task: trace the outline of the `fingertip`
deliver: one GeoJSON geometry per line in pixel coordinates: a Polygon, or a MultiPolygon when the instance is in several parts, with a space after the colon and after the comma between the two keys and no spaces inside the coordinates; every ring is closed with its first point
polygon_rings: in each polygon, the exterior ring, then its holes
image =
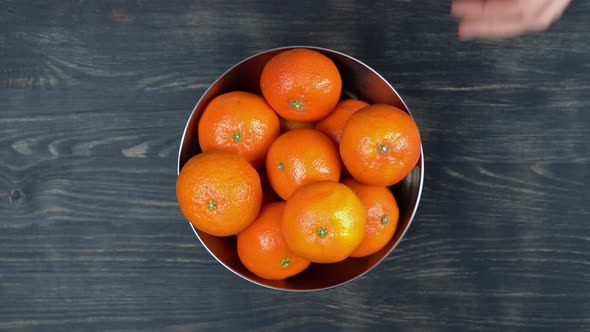
{"type": "Polygon", "coordinates": [[[457,18],[462,16],[462,7],[460,2],[454,1],[451,4],[451,16],[455,17],[457,18]]]}
{"type": "Polygon", "coordinates": [[[465,41],[470,40],[471,40],[477,37],[477,31],[474,26],[469,24],[461,23],[459,26],[458,31],[458,35],[460,39],[465,41]]]}
{"type": "Polygon", "coordinates": [[[470,16],[474,16],[481,15],[482,7],[483,9],[484,4],[483,0],[453,0],[451,4],[451,15],[458,18],[470,16]]]}

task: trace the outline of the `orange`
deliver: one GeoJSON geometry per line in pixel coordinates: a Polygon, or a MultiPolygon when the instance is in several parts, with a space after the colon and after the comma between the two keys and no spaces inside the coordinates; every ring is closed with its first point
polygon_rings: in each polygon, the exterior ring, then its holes
{"type": "Polygon", "coordinates": [[[281,118],[280,119],[280,128],[282,133],[293,129],[304,128],[313,128],[315,127],[315,123],[311,122],[292,121],[281,118]]]}
{"type": "Polygon", "coordinates": [[[360,245],[351,254],[352,257],[361,257],[370,255],[377,252],[386,246],[392,238],[397,228],[399,216],[399,211],[397,203],[392,193],[387,187],[381,186],[371,186],[360,183],[352,178],[347,178],[342,181],[343,184],[352,189],[365,207],[366,217],[365,235],[360,245]]]}
{"type": "Polygon", "coordinates": [[[419,159],[421,151],[421,141],[419,131],[416,124],[409,114],[393,106],[382,104],[375,104],[366,107],[354,113],[344,127],[339,148],[341,157],[346,168],[355,179],[366,184],[384,186],[392,185],[400,181],[410,173],[419,159]]]}
{"type": "Polygon", "coordinates": [[[265,205],[261,210],[260,214],[256,220],[249,226],[237,235],[237,250],[239,258],[246,268],[259,277],[272,280],[281,280],[297,274],[304,270],[310,265],[309,261],[294,254],[288,247],[282,231],[281,221],[285,202],[277,202],[265,205]]]}
{"type": "Polygon", "coordinates": [[[264,97],[275,111],[282,117],[287,120],[295,121],[312,122],[320,120],[330,113],[339,100],[342,88],[342,79],[336,66],[331,59],[317,51],[299,48],[280,52],[269,60],[264,66],[260,80],[260,86],[264,97]]]}
{"type": "Polygon", "coordinates": [[[176,193],[180,208],[185,217],[199,230],[217,236],[227,236],[237,234],[255,220],[260,210],[262,199],[262,191],[260,178],[257,172],[247,160],[235,154],[221,151],[212,151],[199,154],[191,158],[181,170],[176,183],[176,193]]]}
{"type": "Polygon", "coordinates": [[[217,96],[207,105],[199,121],[198,128],[198,137],[200,146],[203,152],[214,150],[221,150],[236,153],[245,158],[256,167],[263,165],[266,153],[271,144],[280,135],[280,128],[278,116],[261,96],[246,92],[234,91],[217,96]]]}
{"type": "Polygon", "coordinates": [[[331,113],[325,118],[316,124],[315,128],[321,131],[330,137],[336,144],[340,143],[343,128],[352,114],[361,109],[369,105],[367,102],[354,99],[348,99],[339,102],[331,113]]]}
{"type": "Polygon", "coordinates": [[[341,168],[337,147],[326,135],[315,129],[293,129],[281,135],[271,146],[268,152],[266,162],[266,171],[271,185],[275,192],[283,199],[288,199],[295,190],[307,183],[323,180],[339,181],[341,168]]]}
{"type": "Polygon", "coordinates": [[[344,260],[359,246],[364,236],[366,220],[364,206],[351,189],[341,183],[329,181],[322,181],[308,184],[297,190],[285,204],[283,216],[283,231],[289,247],[296,254],[313,262],[322,263],[332,263],[344,260]]]}

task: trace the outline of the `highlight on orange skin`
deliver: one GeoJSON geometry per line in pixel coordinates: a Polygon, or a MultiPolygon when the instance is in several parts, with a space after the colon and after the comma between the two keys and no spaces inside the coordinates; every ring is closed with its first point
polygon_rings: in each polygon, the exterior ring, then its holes
{"type": "Polygon", "coordinates": [[[313,262],[320,263],[334,263],[346,259],[360,244],[364,236],[366,219],[364,206],[351,189],[341,183],[330,181],[321,181],[307,184],[297,190],[286,202],[283,217],[283,232],[290,248],[297,254],[313,262]]]}

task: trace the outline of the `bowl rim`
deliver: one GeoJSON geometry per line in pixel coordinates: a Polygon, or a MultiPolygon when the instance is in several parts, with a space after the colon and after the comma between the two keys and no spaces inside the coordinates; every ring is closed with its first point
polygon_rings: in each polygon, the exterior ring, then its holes
{"type": "MultiPolygon", "coordinates": [[[[420,165],[419,184],[418,192],[416,198],[416,203],[410,215],[408,223],[406,227],[402,232],[399,239],[385,255],[366,270],[354,277],[345,281],[326,287],[311,289],[290,289],[267,285],[243,275],[227,265],[212,252],[199,235],[196,229],[190,221],[186,220],[195,235],[210,255],[225,268],[241,278],[259,286],[269,289],[286,292],[301,293],[314,292],[327,290],[335,288],[351,282],[360,278],[375,268],[391,255],[394,250],[402,241],[409,229],[416,215],[420,202],[422,194],[424,179],[424,155],[422,143],[420,144],[420,157],[418,163],[420,165]]],[[[232,70],[246,62],[254,58],[268,53],[298,48],[302,48],[316,50],[322,52],[333,53],[353,61],[365,67],[382,80],[396,95],[404,107],[406,112],[414,119],[410,109],[396,89],[381,75],[375,70],[363,62],[353,57],[342,52],[327,48],[315,46],[301,45],[294,45],[290,46],[283,46],[265,50],[244,58],[219,75],[208,87],[202,94],[196,103],[187,120],[185,126],[180,142],[177,160],[177,177],[180,172],[180,165],[183,147],[185,144],[186,133],[192,121],[196,111],[201,102],[213,87],[232,70]]]]}

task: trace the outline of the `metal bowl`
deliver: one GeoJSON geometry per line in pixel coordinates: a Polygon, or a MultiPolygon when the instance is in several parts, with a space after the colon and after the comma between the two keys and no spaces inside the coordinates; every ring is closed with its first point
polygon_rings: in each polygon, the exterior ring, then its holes
{"type": "MultiPolygon", "coordinates": [[[[332,264],[311,264],[308,269],[293,277],[279,281],[266,280],[258,277],[247,270],[239,260],[236,249],[236,236],[222,238],[209,235],[196,229],[189,223],[195,234],[203,245],[218,262],[237,275],[258,285],[278,290],[293,291],[314,291],[332,288],[349,282],[363,275],[376,266],[389,255],[400,241],[410,226],[418,206],[423,185],[424,158],[423,151],[415,168],[405,179],[390,188],[398,202],[400,213],[398,227],[392,239],[381,251],[363,258],[349,258],[341,262],[332,264]]],[[[199,147],[197,131],[199,118],[208,103],[216,96],[226,92],[238,90],[251,92],[261,95],[259,84],[260,75],[265,64],[271,57],[284,50],[301,47],[316,50],[332,59],[338,68],[342,77],[343,85],[342,98],[355,98],[371,103],[383,103],[392,105],[404,110],[411,115],[409,109],[395,90],[385,79],[367,65],[345,54],[329,49],[304,46],[294,46],[268,50],[243,60],[223,74],[210,86],[197,103],[188,120],[181,141],[178,159],[177,174],[191,157],[201,152],[199,147]]]]}

